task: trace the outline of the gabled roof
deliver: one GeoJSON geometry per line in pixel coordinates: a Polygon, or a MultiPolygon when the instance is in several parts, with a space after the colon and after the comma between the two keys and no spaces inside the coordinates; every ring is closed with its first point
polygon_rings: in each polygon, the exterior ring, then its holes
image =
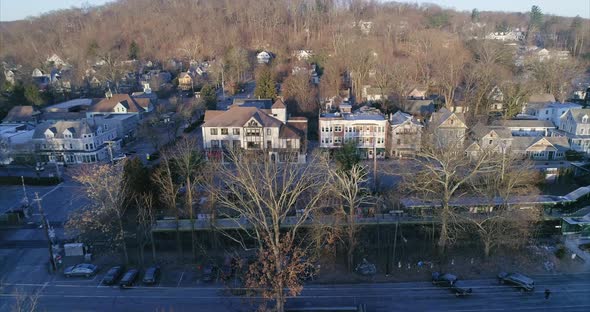
{"type": "Polygon", "coordinates": [[[298,139],[302,137],[302,133],[297,129],[287,124],[288,125],[282,125],[279,132],[279,138],[284,139],[298,139]]]}
{"type": "Polygon", "coordinates": [[[54,133],[55,138],[63,138],[64,132],[66,129],[72,134],[73,138],[80,138],[84,134],[91,134],[96,131],[96,127],[91,125],[85,119],[80,121],[69,121],[47,122],[42,123],[37,126],[34,132],[33,137],[34,139],[45,138],[45,132],[48,130],[54,133]]]}
{"type": "Polygon", "coordinates": [[[437,128],[441,126],[449,119],[453,116],[457,116],[456,117],[461,123],[455,126],[452,127],[455,128],[467,128],[464,117],[464,113],[455,113],[448,110],[448,109],[444,107],[439,110],[439,111],[432,114],[430,123],[433,127],[437,128]]]}
{"type": "Polygon", "coordinates": [[[221,113],[209,113],[206,111],[205,123],[201,127],[243,127],[251,118],[255,118],[263,127],[278,127],[283,124],[280,120],[270,116],[262,110],[255,107],[251,107],[231,106],[229,110],[225,111],[221,111],[221,113]]]}
{"type": "Polygon", "coordinates": [[[33,115],[35,111],[33,107],[34,106],[14,106],[7,114],[5,118],[4,117],[3,122],[7,123],[10,122],[27,122],[32,121],[34,120],[33,115]]]}
{"type": "Polygon", "coordinates": [[[97,103],[89,108],[89,112],[105,112],[103,113],[113,112],[115,106],[119,103],[126,107],[128,112],[142,112],[148,110],[150,103],[150,98],[134,98],[126,94],[114,94],[109,98],[105,98],[101,100],[97,103]]]}
{"type": "Polygon", "coordinates": [[[564,152],[570,149],[570,146],[566,137],[514,137],[511,145],[511,149],[522,152],[524,152],[531,147],[544,141],[546,141],[557,149],[557,151],[562,151],[564,152]]]}
{"type": "Polygon", "coordinates": [[[412,115],[398,111],[392,115],[390,119],[390,122],[391,126],[395,128],[405,123],[411,123],[414,125],[422,127],[422,126],[419,122],[414,119],[412,115]]]}
{"type": "Polygon", "coordinates": [[[586,116],[590,117],[590,109],[583,109],[579,108],[581,109],[573,109],[569,110],[566,114],[571,114],[572,117],[576,122],[581,123],[584,116],[586,116]]]}
{"type": "Polygon", "coordinates": [[[271,107],[273,109],[282,109],[286,108],[286,107],[282,99],[281,98],[277,98],[277,99],[271,107]]]}
{"type": "Polygon", "coordinates": [[[512,138],[512,134],[510,130],[505,128],[491,127],[479,123],[470,128],[471,131],[477,139],[480,139],[491,133],[494,133],[494,136],[505,139],[509,139],[512,138]]]}

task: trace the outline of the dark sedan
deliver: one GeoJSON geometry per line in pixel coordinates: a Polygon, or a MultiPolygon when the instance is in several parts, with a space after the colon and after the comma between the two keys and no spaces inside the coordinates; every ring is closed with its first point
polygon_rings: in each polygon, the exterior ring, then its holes
{"type": "Polygon", "coordinates": [[[65,277],[69,277],[80,276],[89,277],[97,273],[99,268],[98,267],[98,266],[92,264],[82,263],[83,264],[79,264],[72,266],[70,266],[64,269],[64,273],[65,277]]]}
{"type": "Polygon", "coordinates": [[[498,274],[498,279],[501,284],[506,284],[504,283],[510,284],[518,288],[522,291],[533,291],[535,287],[534,280],[522,274],[518,273],[512,273],[502,272],[498,274]]]}
{"type": "Polygon", "coordinates": [[[457,296],[467,295],[472,293],[472,289],[467,287],[463,286],[462,282],[459,282],[458,277],[454,275],[449,273],[444,273],[434,272],[432,275],[432,284],[446,287],[449,289],[457,296]]]}
{"type": "Polygon", "coordinates": [[[147,285],[151,285],[156,284],[160,274],[160,267],[156,265],[156,266],[149,267],[145,272],[143,277],[142,282],[147,285]]]}
{"type": "Polygon", "coordinates": [[[108,270],[104,278],[103,279],[103,283],[106,285],[112,285],[116,283],[117,281],[121,276],[125,269],[121,266],[115,266],[108,270]]]}
{"type": "Polygon", "coordinates": [[[132,287],[135,282],[138,276],[139,272],[137,269],[130,269],[124,274],[119,283],[120,287],[123,288],[132,287]]]}

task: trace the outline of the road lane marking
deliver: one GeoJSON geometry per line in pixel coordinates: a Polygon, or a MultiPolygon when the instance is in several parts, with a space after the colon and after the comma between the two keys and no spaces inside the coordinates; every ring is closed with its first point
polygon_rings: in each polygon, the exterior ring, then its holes
{"type": "Polygon", "coordinates": [[[41,200],[45,199],[43,198],[45,197],[53,192],[60,187],[64,183],[62,182],[61,182],[52,189],[40,197],[41,200]]]}

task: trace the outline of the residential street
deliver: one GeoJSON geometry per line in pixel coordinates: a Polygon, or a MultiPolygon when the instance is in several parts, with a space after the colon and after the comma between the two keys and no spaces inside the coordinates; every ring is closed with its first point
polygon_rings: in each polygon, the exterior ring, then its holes
{"type": "MultiPolygon", "coordinates": [[[[306,287],[300,297],[288,299],[287,307],[326,307],[366,305],[368,311],[530,311],[588,311],[590,307],[590,273],[570,275],[553,275],[533,276],[536,282],[536,290],[532,293],[521,293],[515,288],[499,284],[495,279],[469,280],[464,283],[473,289],[473,294],[466,298],[458,298],[446,289],[434,286],[429,282],[341,285],[315,285],[306,287]],[[542,298],[545,287],[551,289],[552,294],[549,300],[542,298]]],[[[250,311],[254,310],[250,300],[229,295],[228,291],[220,284],[200,284],[184,273],[176,284],[166,278],[168,272],[164,272],[163,280],[159,287],[140,287],[124,290],[114,287],[100,286],[101,274],[91,280],[79,279],[67,280],[60,276],[54,276],[46,282],[32,282],[22,281],[16,284],[7,283],[2,286],[0,311],[8,311],[14,299],[13,291],[17,288],[29,292],[39,291],[40,310],[49,311],[194,311],[250,311]]]]}

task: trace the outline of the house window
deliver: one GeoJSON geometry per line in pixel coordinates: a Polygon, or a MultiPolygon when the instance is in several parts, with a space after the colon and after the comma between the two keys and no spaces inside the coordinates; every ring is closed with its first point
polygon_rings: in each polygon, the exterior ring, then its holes
{"type": "Polygon", "coordinates": [[[490,146],[493,142],[493,140],[489,140],[489,144],[490,146]]]}
{"type": "Polygon", "coordinates": [[[238,128],[234,128],[233,131],[234,136],[235,135],[239,135],[240,133],[240,129],[238,128]]]}
{"type": "Polygon", "coordinates": [[[85,150],[89,150],[89,145],[87,144],[85,144],[85,150]]]}
{"type": "Polygon", "coordinates": [[[71,144],[69,144],[69,148],[72,149],[73,149],[73,145],[71,144]]]}
{"type": "Polygon", "coordinates": [[[401,138],[400,140],[398,137],[397,142],[396,144],[399,145],[401,144],[401,138]]]}
{"type": "Polygon", "coordinates": [[[227,135],[228,133],[228,129],[226,128],[221,128],[221,134],[223,135],[227,135]]]}
{"type": "Polygon", "coordinates": [[[291,140],[287,140],[286,143],[287,148],[290,149],[292,148],[291,140]]]}
{"type": "Polygon", "coordinates": [[[342,126],[336,125],[338,126],[334,126],[334,131],[337,132],[342,132],[342,126]]]}
{"type": "Polygon", "coordinates": [[[271,135],[271,130],[272,129],[268,128],[266,130],[266,135],[271,135]]]}
{"type": "Polygon", "coordinates": [[[210,134],[213,135],[217,135],[218,133],[217,129],[215,128],[211,128],[210,130],[210,134]]]}
{"type": "Polygon", "coordinates": [[[261,145],[257,142],[247,142],[247,148],[259,148],[260,146],[261,145]]]}
{"type": "Polygon", "coordinates": [[[211,140],[211,147],[214,148],[219,148],[220,145],[219,140],[211,140]]]}
{"type": "Polygon", "coordinates": [[[260,129],[254,128],[247,128],[246,131],[246,136],[260,136],[260,129]]]}
{"type": "Polygon", "coordinates": [[[272,147],[272,141],[268,140],[266,142],[267,144],[266,145],[267,149],[271,149],[272,147]]]}

